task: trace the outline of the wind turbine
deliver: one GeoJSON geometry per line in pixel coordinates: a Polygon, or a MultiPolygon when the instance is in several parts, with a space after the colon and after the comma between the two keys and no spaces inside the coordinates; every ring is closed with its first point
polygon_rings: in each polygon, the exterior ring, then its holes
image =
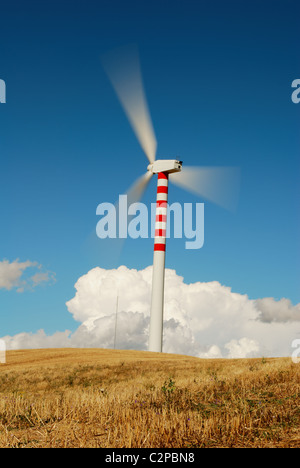
{"type": "Polygon", "coordinates": [[[151,309],[150,316],[149,351],[162,352],[163,328],[164,288],[167,215],[168,187],[169,177],[177,185],[224,207],[230,209],[236,198],[236,182],[238,174],[238,168],[232,167],[192,167],[182,168],[182,162],[177,159],[156,159],[156,152],[157,144],[144,90],[137,48],[133,46],[126,46],[111,52],[102,57],[102,64],[126,114],[134,132],[148,160],[147,172],[138,179],[128,191],[129,204],[140,199],[153,175],[157,174],[156,214],[153,265],[151,309]]]}

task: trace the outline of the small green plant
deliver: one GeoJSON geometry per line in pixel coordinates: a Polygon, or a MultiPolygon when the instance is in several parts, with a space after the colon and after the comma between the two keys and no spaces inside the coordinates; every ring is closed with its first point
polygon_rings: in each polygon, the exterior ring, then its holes
{"type": "Polygon", "coordinates": [[[167,379],[164,383],[164,384],[161,389],[165,396],[170,396],[175,390],[176,389],[175,382],[170,376],[168,381],[167,379]]]}

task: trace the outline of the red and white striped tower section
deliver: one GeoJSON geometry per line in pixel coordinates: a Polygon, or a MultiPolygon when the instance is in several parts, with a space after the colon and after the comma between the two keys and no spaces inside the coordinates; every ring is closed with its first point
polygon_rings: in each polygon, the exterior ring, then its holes
{"type": "Polygon", "coordinates": [[[157,191],[156,212],[154,251],[153,264],[152,295],[150,321],[149,344],[149,351],[162,352],[163,320],[164,296],[165,259],[166,243],[167,211],[168,189],[168,172],[160,172],[158,175],[157,191]]]}

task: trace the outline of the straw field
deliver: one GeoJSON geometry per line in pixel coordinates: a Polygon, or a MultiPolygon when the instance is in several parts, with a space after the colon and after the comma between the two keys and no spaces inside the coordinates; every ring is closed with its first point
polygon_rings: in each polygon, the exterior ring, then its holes
{"type": "Polygon", "coordinates": [[[61,448],[83,447],[138,448],[142,447],[163,448],[237,447],[300,447],[300,414],[299,399],[300,365],[294,364],[290,358],[226,360],[204,360],[186,356],[129,351],[94,349],[50,349],[42,350],[8,351],[6,364],[0,364],[0,447],[61,448]]]}

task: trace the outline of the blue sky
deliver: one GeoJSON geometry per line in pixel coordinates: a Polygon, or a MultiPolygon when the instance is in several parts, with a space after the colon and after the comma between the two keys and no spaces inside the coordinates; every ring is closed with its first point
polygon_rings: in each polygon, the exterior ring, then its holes
{"type": "MultiPolygon", "coordinates": [[[[205,201],[205,245],[200,251],[185,250],[180,240],[170,240],[167,249],[167,267],[174,269],[189,282],[214,280],[254,299],[263,297],[288,298],[295,304],[299,303],[300,256],[299,237],[299,106],[291,101],[292,81],[300,77],[299,56],[299,2],[295,0],[193,1],[74,1],[12,1],[1,4],[0,59],[0,79],[6,80],[7,104],[0,104],[0,156],[1,160],[0,209],[0,259],[38,262],[43,272],[54,272],[56,280],[25,291],[0,289],[0,336],[43,329],[48,333],[78,327],[64,304],[74,296],[74,285],[77,279],[97,265],[107,269],[123,264],[131,268],[141,269],[152,263],[153,240],[127,240],[119,260],[100,247],[92,251],[87,246],[87,240],[97,223],[96,206],[103,201],[114,202],[146,168],[147,161],[102,68],[100,58],[102,53],[131,42],[138,45],[146,94],[158,143],[157,157],[179,156],[187,165],[235,165],[241,168],[241,190],[237,212],[231,213],[205,201]]],[[[170,201],[191,202],[204,201],[173,186],[169,190],[170,201]]],[[[154,201],[156,184],[152,181],[143,199],[147,204],[154,201]]]]}

